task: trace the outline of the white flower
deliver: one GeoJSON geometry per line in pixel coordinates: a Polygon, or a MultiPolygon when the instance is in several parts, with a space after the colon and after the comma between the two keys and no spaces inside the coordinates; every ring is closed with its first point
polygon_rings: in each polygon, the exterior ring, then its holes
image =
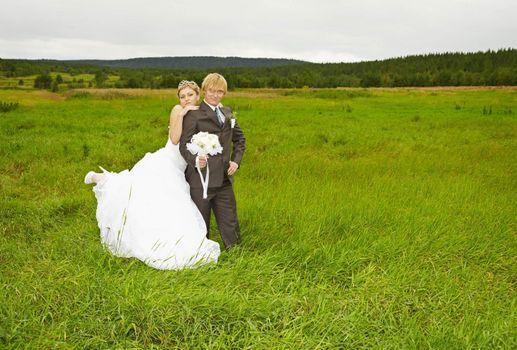
{"type": "MultiPolygon", "coordinates": [[[[186,147],[192,154],[200,156],[212,155],[212,156],[222,152],[223,148],[220,144],[218,136],[207,132],[199,132],[192,136],[191,142],[186,144],[186,147]]],[[[206,167],[206,179],[203,175],[200,168],[196,165],[197,171],[198,171],[203,189],[203,198],[206,199],[207,195],[209,179],[209,165],[207,162],[206,167]]]]}
{"type": "Polygon", "coordinates": [[[215,155],[222,152],[223,148],[220,144],[218,136],[207,132],[199,132],[192,136],[191,142],[186,145],[187,148],[192,154],[201,156],[210,155],[215,155]]]}

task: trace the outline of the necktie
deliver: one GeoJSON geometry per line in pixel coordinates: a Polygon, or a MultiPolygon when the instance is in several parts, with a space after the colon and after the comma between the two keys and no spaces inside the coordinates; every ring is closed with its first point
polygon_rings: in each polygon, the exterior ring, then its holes
{"type": "Polygon", "coordinates": [[[222,127],[224,123],[225,119],[225,117],[224,115],[219,108],[220,107],[216,107],[215,110],[217,116],[219,121],[219,125],[222,127]]]}

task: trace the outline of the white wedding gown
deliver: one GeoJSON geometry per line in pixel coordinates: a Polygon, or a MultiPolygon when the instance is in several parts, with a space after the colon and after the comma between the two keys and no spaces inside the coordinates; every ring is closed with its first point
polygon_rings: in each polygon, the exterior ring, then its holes
{"type": "Polygon", "coordinates": [[[96,213],[102,242],[114,255],[122,257],[134,257],[157,269],[178,269],[197,266],[209,262],[217,262],[220,252],[219,243],[206,239],[206,224],[190,196],[189,186],[184,177],[186,163],[180,154],[178,145],[174,145],[169,139],[165,147],[153,153],[147,153],[130,171],[126,170],[119,173],[105,172],[107,179],[93,188],[98,204],[96,213]]]}

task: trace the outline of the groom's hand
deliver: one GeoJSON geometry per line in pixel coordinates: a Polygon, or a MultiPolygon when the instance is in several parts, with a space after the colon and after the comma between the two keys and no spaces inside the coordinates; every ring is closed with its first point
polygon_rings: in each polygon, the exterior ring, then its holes
{"type": "Polygon", "coordinates": [[[231,176],[235,173],[238,168],[238,164],[235,162],[231,161],[229,162],[228,175],[231,176]]]}
{"type": "Polygon", "coordinates": [[[198,156],[197,161],[197,163],[200,169],[202,169],[206,167],[208,157],[206,156],[198,156]]]}

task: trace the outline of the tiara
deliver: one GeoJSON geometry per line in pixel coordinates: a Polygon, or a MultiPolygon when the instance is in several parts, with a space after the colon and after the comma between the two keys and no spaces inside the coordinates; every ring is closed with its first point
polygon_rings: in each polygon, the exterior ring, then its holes
{"type": "Polygon", "coordinates": [[[193,85],[196,86],[198,85],[193,81],[183,80],[179,83],[178,88],[178,90],[180,90],[187,86],[193,85]]]}

